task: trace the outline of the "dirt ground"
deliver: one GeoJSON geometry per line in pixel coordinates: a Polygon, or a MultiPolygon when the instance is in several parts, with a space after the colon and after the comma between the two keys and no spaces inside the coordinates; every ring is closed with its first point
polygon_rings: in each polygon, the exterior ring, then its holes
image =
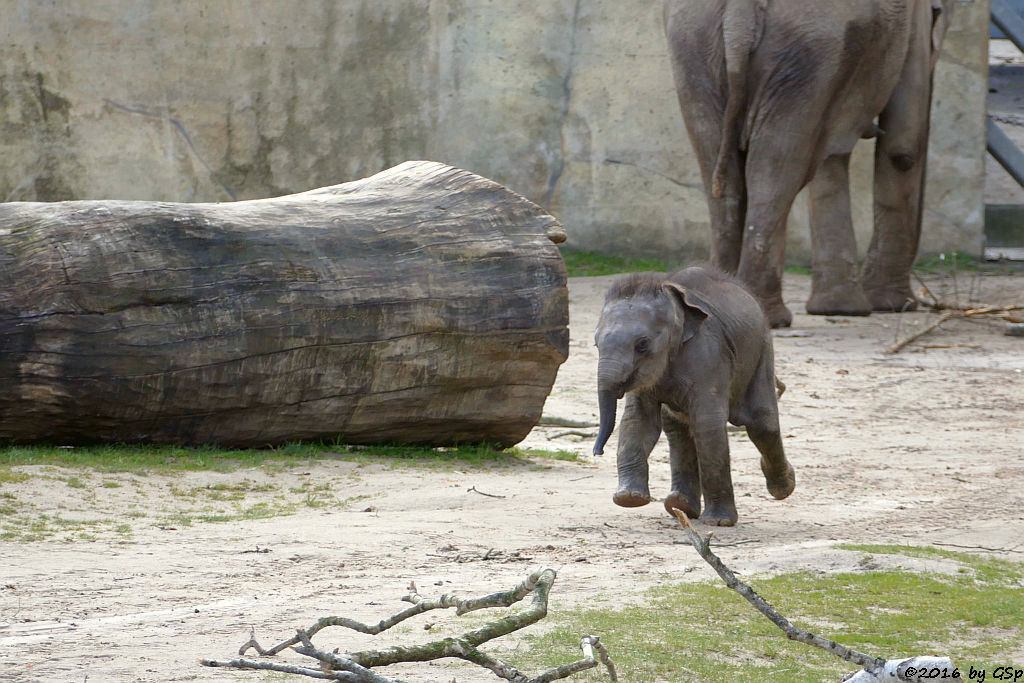
{"type": "MultiPolygon", "coordinates": [[[[0,485],[0,492],[41,514],[102,521],[86,536],[72,532],[33,542],[0,542],[0,681],[75,681],[282,680],[267,674],[200,667],[197,657],[231,658],[253,626],[265,646],[323,615],[342,614],[372,622],[398,611],[410,581],[427,597],[453,591],[473,595],[511,588],[534,567],[548,565],[560,572],[551,603],[554,611],[598,598],[621,603],[638,600],[650,585],[712,576],[658,503],[629,510],[613,506],[615,440],[602,457],[590,457],[593,428],[538,427],[520,447],[579,452],[579,463],[537,458],[482,468],[386,466],[329,459],[307,467],[141,476],[23,468],[40,476],[0,485]],[[307,501],[287,516],[185,525],[165,520],[191,496],[233,493],[250,501],[273,501],[275,492],[295,491],[307,501]],[[332,504],[313,505],[319,495],[332,504]]],[[[775,332],[777,373],[789,387],[780,403],[787,452],[798,474],[795,493],[784,502],[771,499],[764,487],[754,447],[739,433],[731,437],[739,524],[716,532],[722,559],[744,574],[759,572],[858,570],[859,554],[831,548],[841,542],[932,544],[1024,561],[1024,338],[1004,336],[1002,323],[953,321],[898,355],[885,355],[885,347],[935,318],[929,312],[842,319],[802,315],[810,278],[787,274],[785,296],[796,314],[793,328],[775,332]]],[[[609,277],[570,280],[571,350],[543,412],[561,420],[596,422],[594,329],[609,277]]],[[[927,284],[938,296],[996,304],[1024,303],[1024,275],[976,276],[962,273],[957,279],[930,277],[927,284]]],[[[497,681],[487,672],[456,666],[421,668],[417,680],[497,681]]],[[[667,493],[667,453],[663,439],[652,457],[652,494],[667,493]]],[[[338,633],[324,642],[357,649],[368,643],[338,633]]]]}

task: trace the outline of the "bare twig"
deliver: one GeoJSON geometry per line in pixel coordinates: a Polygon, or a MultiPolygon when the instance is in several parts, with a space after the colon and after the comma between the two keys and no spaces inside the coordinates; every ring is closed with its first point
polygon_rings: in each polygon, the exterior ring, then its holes
{"type": "Polygon", "coordinates": [[[583,428],[590,428],[599,426],[595,423],[554,416],[542,416],[538,422],[538,426],[547,427],[560,427],[583,428]]]}
{"type": "Polygon", "coordinates": [[[865,667],[880,668],[885,664],[885,660],[857,652],[831,640],[825,639],[797,628],[776,610],[750,587],[738,579],[735,575],[710,549],[710,533],[704,538],[694,528],[684,512],[674,508],[673,512],[687,533],[691,543],[704,560],[715,570],[729,588],[737,592],[783,631],[787,638],[823,649],[847,661],[853,662],[865,667]]]}
{"type": "MultiPolygon", "coordinates": [[[[233,660],[223,661],[201,659],[200,662],[203,666],[259,670],[266,670],[307,676],[312,678],[360,683],[373,681],[373,679],[361,678],[356,674],[351,674],[347,672],[325,672],[321,669],[314,669],[306,667],[283,664],[278,662],[238,658],[233,660]]],[[[378,677],[378,681],[388,683],[401,683],[396,679],[378,677]]]]}
{"type": "MultiPolygon", "coordinates": [[[[736,541],[724,542],[716,541],[714,544],[715,547],[730,547],[759,542],[757,539],[741,539],[736,541]]],[[[691,544],[690,539],[684,540],[675,540],[674,543],[683,544],[691,544]]]]}
{"type": "Polygon", "coordinates": [[[487,493],[476,489],[475,485],[467,489],[467,493],[470,492],[474,492],[487,497],[496,498],[506,498],[506,496],[494,494],[487,493]]]}
{"type": "Polygon", "coordinates": [[[736,578],[735,574],[710,550],[711,532],[703,537],[696,531],[685,513],[673,507],[673,512],[684,528],[692,545],[706,562],[718,573],[728,587],[737,592],[783,631],[787,638],[823,649],[844,660],[860,664],[863,668],[844,677],[846,683],[880,683],[892,681],[916,682],[929,680],[936,670],[948,672],[950,679],[959,676],[949,657],[921,656],[889,661],[855,651],[834,641],[823,638],[797,628],[749,586],[736,578]]]}
{"type": "Polygon", "coordinates": [[[950,547],[961,549],[974,550],[980,550],[992,552],[1013,553],[1022,553],[1024,550],[1012,548],[993,547],[976,545],[963,545],[952,543],[948,543],[933,541],[932,544],[937,546],[950,547]]]}
{"type": "Polygon", "coordinates": [[[958,317],[959,314],[955,312],[942,313],[938,319],[931,324],[909,336],[903,338],[886,349],[885,354],[896,354],[904,348],[918,339],[928,334],[936,329],[951,318],[958,317]]]}
{"type": "Polygon", "coordinates": [[[584,636],[581,640],[580,646],[585,658],[581,660],[552,669],[530,680],[529,683],[543,683],[564,678],[584,670],[595,667],[599,660],[605,667],[612,682],[618,682],[616,670],[603,645],[597,636],[584,636]],[[594,653],[595,649],[597,653],[596,658],[594,653]]]}
{"type": "Polygon", "coordinates": [[[592,438],[596,436],[596,433],[592,431],[572,430],[568,430],[555,433],[547,436],[548,441],[568,436],[578,436],[584,438],[592,438]]]}
{"type": "Polygon", "coordinates": [[[957,265],[957,251],[952,251],[952,274],[954,293],[954,300],[959,307],[960,303],[959,290],[957,272],[958,272],[957,265]]]}
{"type": "Polygon", "coordinates": [[[932,302],[921,302],[932,308],[937,308],[939,300],[937,296],[934,294],[923,280],[917,273],[912,271],[912,274],[917,281],[925,291],[931,298],[932,302]]]}
{"type": "Polygon", "coordinates": [[[614,667],[596,635],[582,638],[583,659],[552,669],[532,679],[509,665],[479,649],[482,644],[537,622],[547,614],[548,597],[556,575],[554,569],[544,568],[533,572],[512,590],[464,600],[456,595],[445,595],[429,601],[415,592],[415,583],[410,586],[414,592],[402,598],[413,606],[372,626],[343,617],[322,617],[309,628],[298,630],[295,636],[267,649],[260,647],[253,633],[238,653],[242,657],[250,647],[262,655],[273,655],[289,647],[299,654],[318,660],[318,668],[296,666],[283,663],[239,658],[227,661],[199,660],[204,666],[269,670],[354,683],[402,683],[398,680],[373,673],[372,668],[403,662],[420,662],[446,658],[458,658],[474,663],[491,671],[500,678],[517,683],[547,683],[604,664],[612,681],[618,681],[614,667]],[[531,594],[533,598],[528,609],[487,623],[481,627],[458,636],[419,645],[399,646],[341,654],[318,649],[312,642],[312,637],[326,626],[341,626],[364,633],[375,635],[417,614],[436,609],[455,609],[458,616],[481,609],[510,606],[531,594]]]}
{"type": "Polygon", "coordinates": [[[1012,311],[1024,310],[1024,305],[1010,305],[1008,306],[984,306],[976,308],[962,309],[948,309],[929,325],[897,342],[885,350],[886,354],[895,354],[913,342],[935,330],[950,319],[972,319],[985,316],[1004,317],[1012,311]]]}

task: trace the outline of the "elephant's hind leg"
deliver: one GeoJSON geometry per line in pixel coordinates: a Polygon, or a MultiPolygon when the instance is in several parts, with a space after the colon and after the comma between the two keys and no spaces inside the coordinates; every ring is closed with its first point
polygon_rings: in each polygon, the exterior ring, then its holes
{"type": "Polygon", "coordinates": [[[746,426],[748,436],[761,454],[760,466],[765,477],[768,491],[775,499],[784,499],[792,493],[795,487],[795,472],[785,456],[778,416],[776,389],[770,346],[765,351],[733,421],[746,426]]]}
{"type": "Polygon", "coordinates": [[[924,130],[919,139],[905,140],[909,136],[901,129],[906,125],[903,121],[891,120],[884,111],[880,121],[893,129],[882,136],[876,144],[874,187],[874,229],[866,256],[861,279],[863,290],[874,310],[896,312],[917,310],[918,302],[910,285],[910,275],[919,246],[921,227],[922,193],[925,173],[924,160],[927,153],[927,122],[923,123],[924,130]]]}
{"type": "Polygon", "coordinates": [[[782,301],[782,276],[784,267],[786,223],[793,201],[808,179],[813,165],[814,149],[810,141],[801,140],[792,149],[783,147],[779,140],[766,135],[753,141],[747,155],[745,167],[748,208],[744,224],[742,253],[737,274],[760,299],[771,327],[788,327],[792,320],[792,314],[782,301]]]}
{"type": "Polygon", "coordinates": [[[662,415],[663,430],[668,440],[670,452],[671,490],[664,502],[665,509],[671,515],[674,508],[680,509],[691,519],[699,518],[701,510],[700,473],[696,447],[688,425],[664,407],[662,415]]]}
{"type": "Polygon", "coordinates": [[[868,315],[873,308],[862,291],[857,272],[857,249],[850,212],[849,177],[848,171],[849,155],[834,155],[825,159],[810,184],[810,214],[813,260],[812,291],[805,310],[812,315],[868,315]]]}
{"type": "Polygon", "coordinates": [[[748,435],[761,454],[761,468],[766,480],[766,485],[769,492],[773,497],[780,500],[788,497],[795,488],[795,472],[791,465],[785,457],[782,445],[777,415],[772,419],[765,414],[756,415],[751,425],[747,429],[748,435]]]}
{"type": "MultiPolygon", "coordinates": [[[[929,114],[931,103],[931,64],[932,34],[927,31],[914,31],[908,56],[892,96],[879,117],[879,127],[886,132],[876,142],[874,173],[874,231],[865,260],[861,281],[865,293],[875,310],[900,312],[915,309],[918,303],[910,285],[911,270],[918,251],[921,232],[922,205],[929,134],[929,114]]],[[[935,15],[928,16],[929,3],[918,3],[916,23],[920,26],[931,26],[935,15]]]]}

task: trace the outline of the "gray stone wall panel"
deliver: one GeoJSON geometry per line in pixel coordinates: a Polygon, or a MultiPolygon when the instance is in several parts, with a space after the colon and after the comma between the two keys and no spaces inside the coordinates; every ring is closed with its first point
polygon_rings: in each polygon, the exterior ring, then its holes
{"type": "MultiPolygon", "coordinates": [[[[433,158],[492,178],[548,208],[566,225],[572,247],[679,260],[707,255],[708,211],[673,89],[658,0],[313,0],[282,2],[275,0],[0,0],[0,155],[0,197],[9,200],[119,199],[221,201],[281,195],[357,179],[412,158],[433,158]]],[[[961,0],[938,72],[923,249],[979,249],[981,237],[988,1],[961,0]]],[[[870,142],[854,154],[855,222],[862,247],[871,229],[870,142]]],[[[803,200],[794,208],[789,239],[790,260],[806,261],[809,244],[803,200]]]]}

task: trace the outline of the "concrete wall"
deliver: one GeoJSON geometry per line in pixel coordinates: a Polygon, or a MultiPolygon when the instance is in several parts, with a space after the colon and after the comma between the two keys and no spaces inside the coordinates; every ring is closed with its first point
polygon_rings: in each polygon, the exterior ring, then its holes
{"type": "MultiPolygon", "coordinates": [[[[0,200],[51,200],[79,198],[221,201],[278,195],[353,180],[416,157],[442,161],[488,176],[531,198],[562,219],[574,247],[678,259],[705,256],[708,240],[707,215],[698,173],[677,106],[664,41],[659,0],[105,0],[0,0],[0,200]]],[[[988,0],[961,0],[938,73],[924,250],[979,249],[981,237],[988,0]]],[[[870,227],[870,144],[856,154],[857,222],[863,247],[870,227]]],[[[798,202],[790,231],[790,259],[805,259],[808,240],[804,210],[798,202]]]]}

